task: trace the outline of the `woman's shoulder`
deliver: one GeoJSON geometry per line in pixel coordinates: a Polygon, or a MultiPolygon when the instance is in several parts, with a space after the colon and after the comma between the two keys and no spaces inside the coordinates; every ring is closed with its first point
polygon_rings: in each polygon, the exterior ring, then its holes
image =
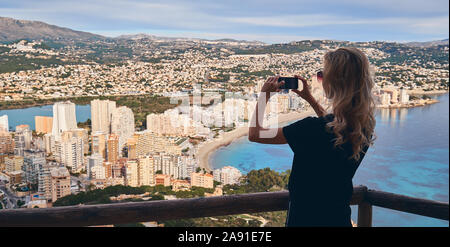
{"type": "Polygon", "coordinates": [[[332,113],[328,113],[330,114],[327,114],[323,116],[319,117],[319,119],[326,122],[330,122],[334,120],[334,114],[332,113]]]}
{"type": "Polygon", "coordinates": [[[301,125],[316,124],[322,122],[328,122],[333,121],[334,117],[334,115],[332,114],[328,114],[320,117],[314,116],[308,116],[293,123],[293,124],[297,125],[301,125]]]}
{"type": "Polygon", "coordinates": [[[304,118],[290,124],[284,127],[283,129],[289,129],[297,131],[302,130],[307,132],[317,128],[323,123],[327,121],[326,116],[319,117],[315,116],[308,116],[304,118]]]}

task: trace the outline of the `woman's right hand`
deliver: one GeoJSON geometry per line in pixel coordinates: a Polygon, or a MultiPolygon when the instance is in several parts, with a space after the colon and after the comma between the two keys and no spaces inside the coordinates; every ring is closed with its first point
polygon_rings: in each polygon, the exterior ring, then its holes
{"type": "Polygon", "coordinates": [[[310,87],[307,82],[303,77],[296,75],[293,77],[300,79],[302,81],[303,85],[303,89],[300,91],[296,89],[293,89],[293,91],[299,95],[299,96],[308,101],[309,100],[312,98],[313,98],[312,95],[310,91],[310,87]]]}
{"type": "Polygon", "coordinates": [[[273,77],[269,77],[262,87],[261,92],[279,92],[281,91],[280,86],[284,85],[285,82],[284,81],[278,82],[278,80],[280,76],[271,76],[273,77]]]}

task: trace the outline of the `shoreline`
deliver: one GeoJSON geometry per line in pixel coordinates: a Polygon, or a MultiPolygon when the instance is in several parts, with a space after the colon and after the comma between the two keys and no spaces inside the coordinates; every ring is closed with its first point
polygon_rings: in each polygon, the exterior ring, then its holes
{"type": "MultiPolygon", "coordinates": [[[[25,109],[25,108],[45,106],[48,105],[52,105],[56,102],[70,100],[78,99],[83,98],[85,99],[90,98],[89,102],[74,102],[75,104],[80,105],[85,105],[90,104],[90,100],[99,98],[104,97],[119,97],[136,96],[149,95],[147,94],[138,94],[136,95],[107,95],[85,96],[71,96],[52,98],[29,99],[11,100],[5,101],[7,100],[0,100],[0,110],[25,109]],[[35,103],[40,100],[42,102],[35,103]]],[[[449,93],[449,90],[437,90],[425,91],[421,89],[415,89],[411,90],[407,90],[408,95],[438,95],[442,94],[449,93]]]]}
{"type": "Polygon", "coordinates": [[[421,89],[414,89],[412,90],[408,90],[407,93],[409,95],[436,95],[434,94],[438,95],[442,94],[449,93],[449,90],[437,90],[425,91],[421,89]]]}
{"type": "MultiPolygon", "coordinates": [[[[228,132],[223,133],[219,138],[208,141],[200,144],[198,148],[197,155],[199,162],[199,167],[211,171],[211,166],[209,162],[211,154],[221,147],[226,146],[230,144],[237,139],[243,136],[248,135],[248,127],[247,126],[243,127],[240,127],[228,132]]],[[[313,109],[309,109],[304,112],[292,112],[283,114],[279,114],[278,119],[278,123],[281,124],[287,122],[296,120],[300,120],[306,117],[314,115],[315,113],[313,109]]],[[[437,100],[428,100],[430,101],[423,100],[423,102],[415,102],[412,104],[405,105],[381,106],[376,106],[377,109],[386,109],[407,108],[411,108],[424,106],[440,102],[437,100]]],[[[449,93],[449,91],[445,90],[439,90],[427,91],[419,90],[415,90],[410,95],[424,95],[422,94],[432,95],[436,94],[439,95],[449,93]]]]}
{"type": "MultiPolygon", "coordinates": [[[[200,145],[197,152],[197,156],[199,161],[199,167],[209,171],[212,171],[209,161],[211,154],[221,147],[228,145],[240,137],[248,135],[248,126],[242,126],[231,131],[223,133],[219,138],[208,141],[201,144],[200,145]]],[[[283,114],[279,114],[278,119],[279,124],[296,120],[300,120],[307,117],[315,114],[314,109],[309,109],[303,112],[292,112],[283,114]]]]}
{"type": "Polygon", "coordinates": [[[376,108],[381,109],[391,109],[408,108],[412,108],[419,107],[438,103],[441,101],[434,99],[428,99],[426,100],[423,99],[419,100],[411,101],[407,104],[402,104],[396,103],[398,104],[384,105],[380,105],[376,106],[376,108]]]}
{"type": "Polygon", "coordinates": [[[85,96],[87,95],[79,96],[69,96],[59,97],[45,98],[29,99],[7,100],[0,100],[0,110],[8,110],[23,109],[35,107],[40,107],[54,104],[57,102],[71,101],[73,103],[77,105],[89,105],[92,100],[105,98],[104,99],[118,98],[117,97],[121,98],[125,98],[129,97],[132,98],[136,96],[150,96],[165,97],[151,94],[128,94],[124,95],[118,94],[115,95],[105,95],[85,96]]]}

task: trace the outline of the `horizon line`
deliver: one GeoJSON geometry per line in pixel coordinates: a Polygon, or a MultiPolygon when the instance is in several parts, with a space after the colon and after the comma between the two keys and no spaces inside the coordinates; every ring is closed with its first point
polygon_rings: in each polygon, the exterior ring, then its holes
{"type": "MultiPolygon", "coordinates": [[[[346,42],[360,43],[367,42],[377,42],[398,43],[402,44],[409,43],[421,43],[441,41],[449,40],[448,35],[447,37],[423,41],[415,40],[369,40],[371,41],[365,40],[363,41],[334,39],[330,38],[308,37],[310,38],[305,37],[302,39],[294,39],[289,41],[269,42],[256,39],[252,39],[232,38],[228,36],[224,36],[220,38],[201,38],[197,36],[181,36],[177,34],[185,32],[195,33],[199,33],[195,31],[182,31],[164,30],[170,32],[174,32],[174,35],[166,34],[154,34],[150,32],[142,31],[132,32],[128,33],[122,30],[120,31],[110,31],[88,30],[80,30],[74,29],[70,27],[60,26],[55,24],[51,24],[40,20],[18,19],[12,17],[4,16],[0,16],[0,18],[7,18],[20,21],[24,21],[39,22],[60,28],[65,28],[77,32],[83,32],[108,38],[113,39],[117,39],[121,36],[132,36],[143,35],[152,36],[160,38],[179,38],[184,39],[216,41],[226,39],[237,41],[256,42],[267,44],[285,44],[293,42],[304,41],[312,41],[316,40],[323,41],[346,42]],[[114,36],[110,34],[116,32],[121,32],[118,34],[114,36]]],[[[216,35],[220,35],[222,33],[210,33],[204,32],[204,34],[216,35]]],[[[258,35],[263,35],[267,36],[267,34],[255,34],[258,35]]],[[[287,36],[285,35],[278,35],[281,36],[287,36]]],[[[255,35],[254,33],[249,35],[255,35]]],[[[277,36],[276,34],[271,36],[277,36]]]]}

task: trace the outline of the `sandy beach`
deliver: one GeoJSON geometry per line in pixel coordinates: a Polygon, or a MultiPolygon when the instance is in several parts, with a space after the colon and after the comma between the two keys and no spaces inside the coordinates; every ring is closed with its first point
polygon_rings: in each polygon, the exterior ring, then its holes
{"type": "MultiPolygon", "coordinates": [[[[197,154],[199,158],[199,167],[204,168],[209,171],[212,170],[209,163],[209,158],[212,153],[221,146],[225,146],[229,144],[236,139],[240,137],[244,136],[248,134],[248,127],[247,126],[243,127],[239,127],[229,132],[224,133],[219,137],[209,141],[200,144],[197,154]]],[[[315,112],[311,109],[301,113],[297,112],[292,112],[284,114],[279,114],[278,119],[279,124],[291,121],[298,120],[302,119],[309,116],[315,116],[315,112]]]]}
{"type": "MultiPolygon", "coordinates": [[[[209,162],[209,158],[212,153],[220,147],[228,145],[235,140],[240,137],[248,135],[248,127],[246,126],[244,127],[239,127],[229,132],[222,133],[220,137],[214,139],[200,144],[197,154],[199,161],[199,167],[204,168],[210,171],[211,169],[209,162]]],[[[279,124],[295,120],[299,120],[304,118],[308,116],[316,116],[316,115],[312,108],[302,113],[297,112],[292,112],[284,114],[280,114],[278,117],[279,124]]],[[[412,95],[435,94],[439,94],[448,93],[448,90],[440,90],[426,91],[415,89],[417,90],[409,90],[408,94],[412,95]]],[[[405,106],[406,107],[415,107],[433,103],[436,102],[421,102],[417,104],[405,106]]]]}

